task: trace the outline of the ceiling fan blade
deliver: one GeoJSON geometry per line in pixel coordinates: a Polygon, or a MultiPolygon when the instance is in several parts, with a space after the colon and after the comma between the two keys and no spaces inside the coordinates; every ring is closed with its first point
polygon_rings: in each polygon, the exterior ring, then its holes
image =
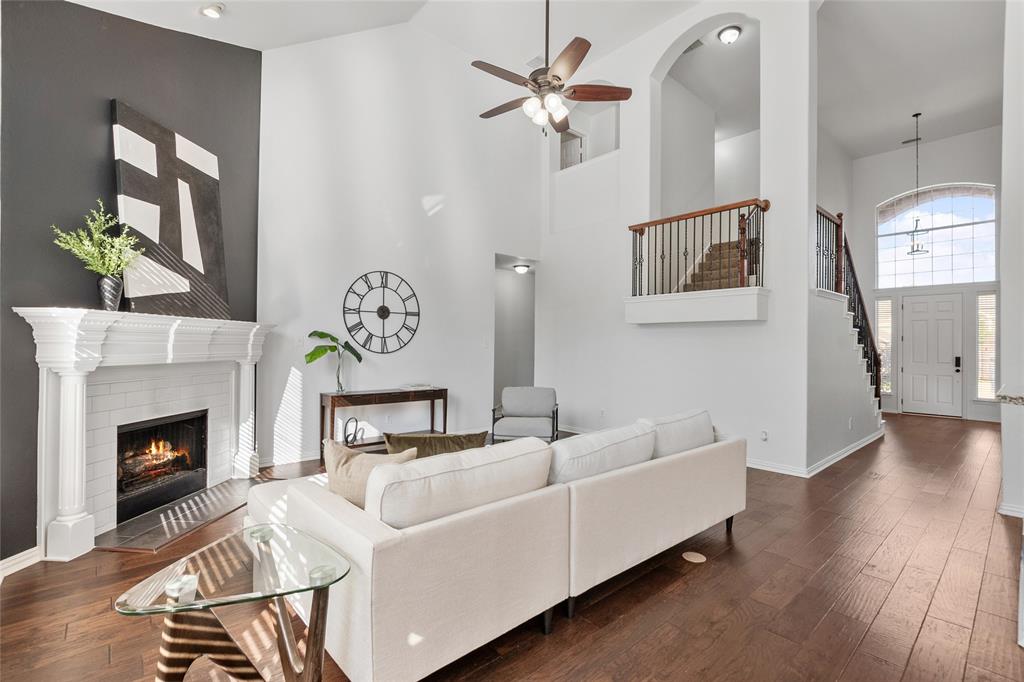
{"type": "Polygon", "coordinates": [[[631,88],[603,85],[575,85],[566,87],[562,94],[566,98],[573,101],[580,101],[584,102],[593,101],[621,101],[628,100],[631,96],[632,92],[631,88]]]}
{"type": "Polygon", "coordinates": [[[549,112],[549,122],[555,131],[561,133],[565,132],[569,130],[569,121],[568,116],[563,117],[560,121],[556,121],[553,116],[549,112]]]}
{"type": "Polygon", "coordinates": [[[548,75],[558,77],[564,84],[576,72],[591,47],[591,43],[582,37],[575,37],[558,56],[551,65],[548,71],[548,75]]]}
{"type": "Polygon", "coordinates": [[[536,87],[529,78],[517,74],[497,66],[482,61],[476,60],[471,63],[471,65],[485,72],[502,79],[534,90],[536,87]]]}
{"type": "Polygon", "coordinates": [[[480,118],[486,119],[511,111],[520,107],[527,98],[528,97],[522,97],[505,103],[500,105],[480,114],[480,118]]]}

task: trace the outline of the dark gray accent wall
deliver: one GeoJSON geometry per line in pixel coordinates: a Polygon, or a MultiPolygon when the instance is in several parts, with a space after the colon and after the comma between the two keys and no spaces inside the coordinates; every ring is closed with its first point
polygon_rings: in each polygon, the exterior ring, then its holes
{"type": "Polygon", "coordinates": [[[2,1],[0,65],[0,297],[0,557],[5,558],[36,546],[36,440],[38,375],[30,326],[10,310],[12,306],[97,307],[96,277],[52,244],[51,223],[74,228],[99,196],[116,212],[114,163],[112,158],[111,99],[119,99],[219,156],[229,305],[235,319],[256,320],[258,169],[261,57],[259,52],[147,25],[70,3],[2,1]]]}

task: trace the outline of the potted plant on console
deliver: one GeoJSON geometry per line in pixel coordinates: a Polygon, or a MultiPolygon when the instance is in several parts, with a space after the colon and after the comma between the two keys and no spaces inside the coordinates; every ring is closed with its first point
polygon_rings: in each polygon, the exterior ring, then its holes
{"type": "Polygon", "coordinates": [[[97,199],[98,209],[91,210],[85,217],[86,228],[65,232],[55,225],[50,226],[56,235],[54,244],[71,253],[85,264],[85,268],[100,275],[98,284],[103,310],[114,311],[119,310],[123,289],[123,274],[128,265],[144,250],[135,248],[139,238],[131,233],[129,226],[124,225],[119,234],[110,233],[120,224],[116,216],[106,213],[102,200],[97,199]]]}
{"type": "Polygon", "coordinates": [[[305,355],[306,364],[310,364],[330,353],[336,353],[338,362],[336,372],[337,388],[338,393],[343,392],[343,357],[346,352],[352,355],[360,364],[363,356],[347,341],[342,342],[337,336],[323,331],[315,330],[308,333],[308,338],[317,338],[322,339],[331,343],[317,345],[305,355]]]}

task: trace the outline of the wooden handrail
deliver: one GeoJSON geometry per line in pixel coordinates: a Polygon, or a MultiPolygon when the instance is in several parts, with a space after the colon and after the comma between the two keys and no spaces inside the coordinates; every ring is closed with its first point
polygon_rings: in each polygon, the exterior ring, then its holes
{"type": "Polygon", "coordinates": [[[718,206],[641,223],[629,226],[628,230],[633,232],[642,231],[649,227],[662,224],[687,220],[746,207],[757,207],[764,211],[768,211],[771,205],[769,200],[755,198],[718,206]]]}
{"type": "Polygon", "coordinates": [[[838,223],[842,222],[840,217],[834,215],[819,205],[817,207],[817,213],[823,216],[833,222],[838,223]]]}

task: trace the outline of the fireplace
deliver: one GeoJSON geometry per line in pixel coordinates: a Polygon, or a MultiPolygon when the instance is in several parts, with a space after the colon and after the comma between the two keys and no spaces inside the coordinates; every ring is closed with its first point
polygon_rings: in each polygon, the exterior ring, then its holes
{"type": "Polygon", "coordinates": [[[207,480],[207,410],[193,412],[119,426],[117,430],[117,494],[116,517],[119,524],[129,519],[206,488],[207,480]]]}

